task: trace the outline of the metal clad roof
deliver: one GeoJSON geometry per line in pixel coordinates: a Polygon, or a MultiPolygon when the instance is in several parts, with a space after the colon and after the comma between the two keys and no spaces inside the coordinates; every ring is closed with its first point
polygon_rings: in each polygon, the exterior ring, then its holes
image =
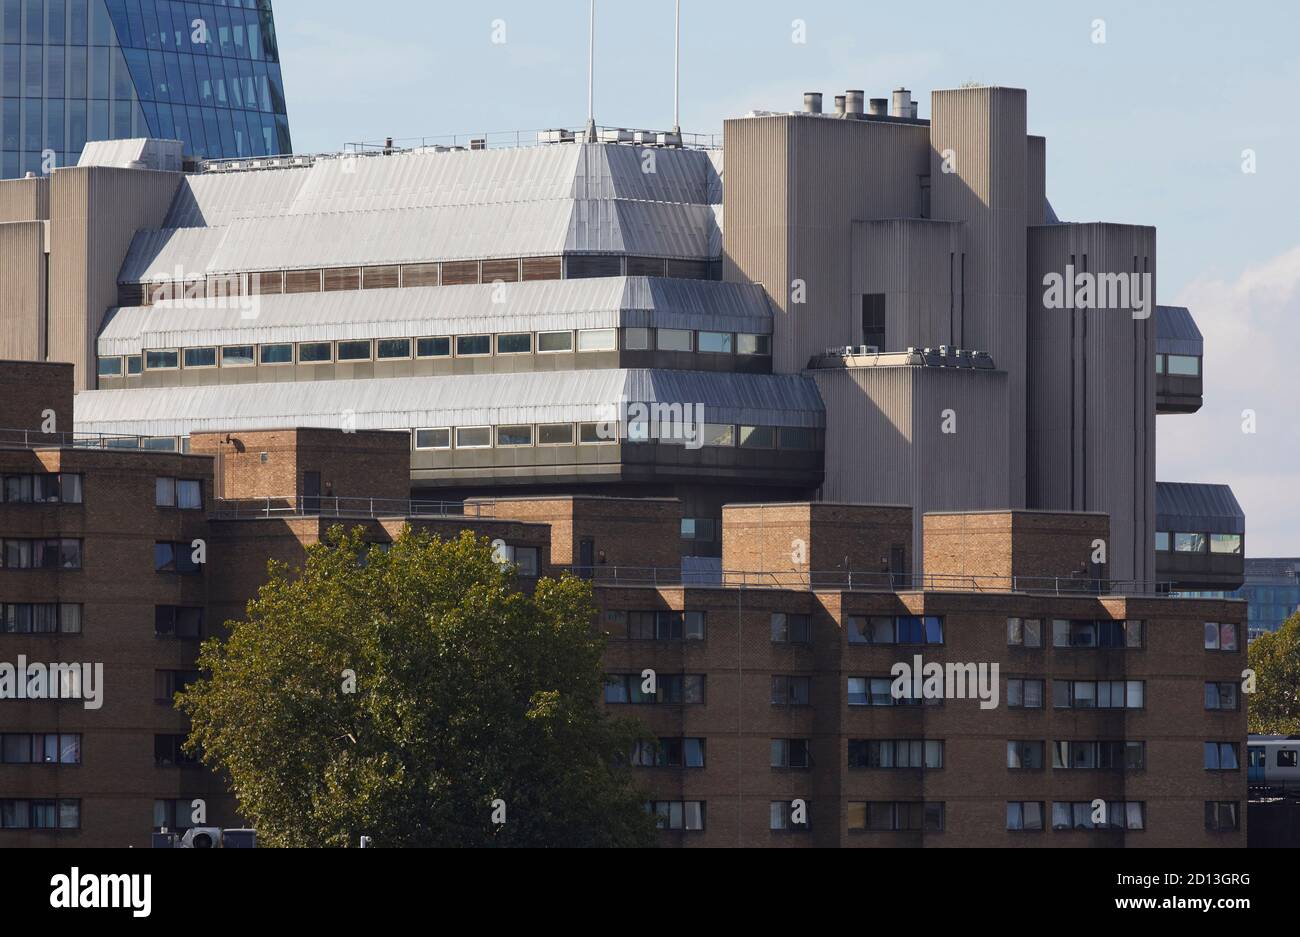
{"type": "Polygon", "coordinates": [[[1158,306],[1156,311],[1157,339],[1157,349],[1159,354],[1202,356],[1204,352],[1204,342],[1203,337],[1189,309],[1182,307],[1158,306]]]}
{"type": "Polygon", "coordinates": [[[1245,515],[1230,487],[1225,485],[1214,485],[1158,482],[1157,487],[1157,529],[1167,532],[1245,534],[1245,515]]]}
{"type": "Polygon", "coordinates": [[[149,307],[113,309],[98,338],[99,355],[112,356],[141,354],[142,349],[338,340],[628,327],[697,329],[770,335],[772,328],[771,311],[761,287],[710,281],[619,277],[506,284],[359,291],[168,302],[149,307]]]}
{"type": "Polygon", "coordinates": [[[219,256],[229,229],[225,227],[210,228],[196,227],[140,231],[135,235],[119,276],[120,282],[140,282],[152,280],[174,280],[180,270],[182,278],[191,278],[206,274],[213,268],[215,259],[219,256]]]}
{"type": "Polygon", "coordinates": [[[98,391],[82,393],[75,399],[75,420],[80,432],[158,437],[183,436],[194,432],[265,429],[295,426],[341,426],[346,414],[359,430],[530,423],[607,421],[623,403],[701,404],[706,422],[813,427],[824,427],[824,408],[813,381],[798,375],[749,375],[722,373],[607,370],[243,385],[98,391]]]}
{"type": "Polygon", "coordinates": [[[167,228],[225,226],[238,218],[280,214],[288,210],[313,169],[309,167],[260,171],[208,173],[185,176],[162,227],[167,228]]]}

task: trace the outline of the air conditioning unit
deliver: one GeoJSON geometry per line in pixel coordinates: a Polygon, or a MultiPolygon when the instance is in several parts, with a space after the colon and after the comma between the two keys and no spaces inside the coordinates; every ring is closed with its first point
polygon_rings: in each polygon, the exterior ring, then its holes
{"type": "Polygon", "coordinates": [[[471,138],[469,148],[473,151],[487,150],[487,142],[486,138],[471,138]]]}
{"type": "Polygon", "coordinates": [[[633,142],[640,145],[654,145],[657,143],[659,134],[649,131],[638,130],[633,132],[633,142]]]}
{"type": "Polygon", "coordinates": [[[629,131],[625,129],[606,129],[600,131],[599,138],[602,143],[625,143],[632,142],[633,138],[633,134],[629,131]]]}
{"type": "Polygon", "coordinates": [[[858,353],[861,356],[871,356],[878,355],[882,352],[878,346],[867,345],[859,346],[858,353]]]}
{"type": "Polygon", "coordinates": [[[539,143],[571,143],[575,141],[575,133],[570,130],[557,129],[553,130],[538,131],[537,138],[539,143]]]}
{"type": "Polygon", "coordinates": [[[683,144],[683,136],[679,133],[673,132],[657,133],[657,145],[664,147],[681,147],[683,144]]]}
{"type": "Polygon", "coordinates": [[[178,848],[187,849],[204,849],[221,848],[222,830],[216,827],[196,827],[188,830],[182,838],[178,848]]]}

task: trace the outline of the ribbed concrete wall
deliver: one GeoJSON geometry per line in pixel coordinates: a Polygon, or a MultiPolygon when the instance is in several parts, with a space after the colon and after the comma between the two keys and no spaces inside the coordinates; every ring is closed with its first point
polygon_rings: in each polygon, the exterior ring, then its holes
{"type": "Polygon", "coordinates": [[[181,179],[181,174],[97,167],[61,169],[52,176],[50,187],[51,228],[49,358],[75,364],[77,390],[95,388],[95,340],[107,310],[117,304],[117,277],[134,236],[138,229],[158,226],[163,222],[181,179]]]}
{"type": "Polygon", "coordinates": [[[873,367],[811,371],[827,407],[826,476],[820,499],[833,502],[911,505],[917,521],[913,557],[921,558],[920,519],[929,511],[1003,509],[1008,476],[1008,380],[1004,372],[910,367],[873,367]],[[945,414],[950,409],[956,414],[956,433],[943,433],[945,414]]]}
{"type": "Polygon", "coordinates": [[[1030,292],[1029,338],[1028,493],[1031,508],[1106,512],[1112,517],[1111,569],[1113,578],[1154,580],[1155,470],[1155,317],[1135,320],[1130,309],[1044,309],[1044,277],[1051,272],[1065,276],[1067,264],[1087,273],[1150,273],[1153,295],[1156,282],[1156,233],[1154,228],[1107,224],[1049,226],[1030,229],[1027,288],[1030,292]]]}
{"type": "Polygon", "coordinates": [[[49,205],[49,180],[46,176],[37,178],[0,181],[0,223],[36,221],[48,219],[49,205]]]}
{"type": "Polygon", "coordinates": [[[963,314],[960,291],[960,269],[964,252],[962,223],[909,219],[860,222],[853,226],[852,304],[859,309],[863,294],[886,294],[886,351],[901,351],[911,347],[959,346],[963,314]]]}
{"type": "Polygon", "coordinates": [[[998,368],[1007,372],[1009,418],[1008,488],[1004,508],[1025,506],[1025,389],[1026,385],[1025,296],[1027,165],[1027,98],[1024,90],[986,87],[934,92],[932,96],[931,218],[966,222],[967,259],[964,277],[965,316],[958,345],[991,353],[998,368]]]}
{"type": "Polygon", "coordinates": [[[41,359],[43,350],[44,316],[46,292],[45,223],[38,221],[16,223],[0,223],[0,359],[36,361],[41,359]]]}
{"type": "Polygon", "coordinates": [[[1046,176],[1047,142],[1045,137],[1030,135],[1028,139],[1026,182],[1026,213],[1028,226],[1039,226],[1047,223],[1047,187],[1046,176]]]}
{"type": "Polygon", "coordinates": [[[861,343],[861,314],[852,301],[852,222],[872,219],[921,217],[921,180],[929,171],[929,131],[922,125],[780,116],[726,121],[727,180],[725,188],[724,279],[764,283],[775,306],[774,369],[779,373],[798,372],[812,356],[832,347],[861,343]],[[807,301],[799,305],[791,300],[794,280],[803,282],[807,301]]]}

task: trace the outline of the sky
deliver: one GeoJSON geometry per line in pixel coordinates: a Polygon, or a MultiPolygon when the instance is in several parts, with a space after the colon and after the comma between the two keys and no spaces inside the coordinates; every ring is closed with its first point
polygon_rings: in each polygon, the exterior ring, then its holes
{"type": "MultiPolygon", "coordinates": [[[[1206,406],[1196,415],[1159,418],[1158,477],[1164,481],[1230,483],[1247,514],[1247,554],[1300,557],[1300,381],[1296,377],[1300,327],[1300,5],[1290,0],[1229,4],[1196,0],[1010,0],[979,2],[873,3],[856,0],[683,0],[681,124],[688,133],[720,133],[723,121],[755,109],[788,110],[801,107],[803,91],[823,91],[828,104],[848,87],[882,98],[897,86],[910,88],[929,117],[929,92],[970,81],[1028,89],[1030,132],[1048,137],[1048,195],[1062,220],[1143,224],[1158,227],[1159,303],[1190,306],[1206,339],[1206,406]]],[[[294,146],[298,152],[331,152],[355,142],[581,126],[587,114],[587,0],[370,0],[277,0],[274,4],[294,146]]],[[[598,124],[664,130],[673,124],[674,0],[598,0],[595,111],[598,124]]]]}

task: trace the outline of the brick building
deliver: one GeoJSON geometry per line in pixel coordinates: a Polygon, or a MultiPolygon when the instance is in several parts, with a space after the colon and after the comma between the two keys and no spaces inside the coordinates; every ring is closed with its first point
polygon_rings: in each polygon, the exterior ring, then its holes
{"type": "Polygon", "coordinates": [[[679,565],[680,501],[565,495],[473,500],[451,505],[402,497],[409,464],[405,435],[304,429],[195,434],[188,454],[115,449],[113,439],[45,434],[34,420],[66,396],[68,367],[0,363],[0,381],[21,372],[25,392],[2,398],[0,525],[0,662],[102,663],[99,707],[78,700],[13,699],[0,690],[0,846],[143,846],[153,828],[185,829],[194,799],[204,800],[209,824],[227,826],[240,822],[222,783],[178,751],[186,726],[169,697],[192,676],[199,641],[241,615],[273,559],[296,565],[332,524],[361,525],[374,543],[389,540],[408,524],[451,537],[468,528],[505,546],[522,579],[569,572],[592,579],[607,650],[607,709],[641,719],[653,736],[629,756],[668,846],[1245,846],[1245,703],[1237,690],[1245,664],[1245,606],[1240,602],[1178,599],[1110,588],[1090,566],[1096,541],[1110,538],[1105,515],[1028,512],[928,514],[922,520],[926,570],[916,574],[910,507],[797,503],[726,506],[722,520],[723,573],[707,582],[691,580],[679,565]],[[891,670],[918,657],[970,682],[942,700],[899,697],[891,670]]]}

